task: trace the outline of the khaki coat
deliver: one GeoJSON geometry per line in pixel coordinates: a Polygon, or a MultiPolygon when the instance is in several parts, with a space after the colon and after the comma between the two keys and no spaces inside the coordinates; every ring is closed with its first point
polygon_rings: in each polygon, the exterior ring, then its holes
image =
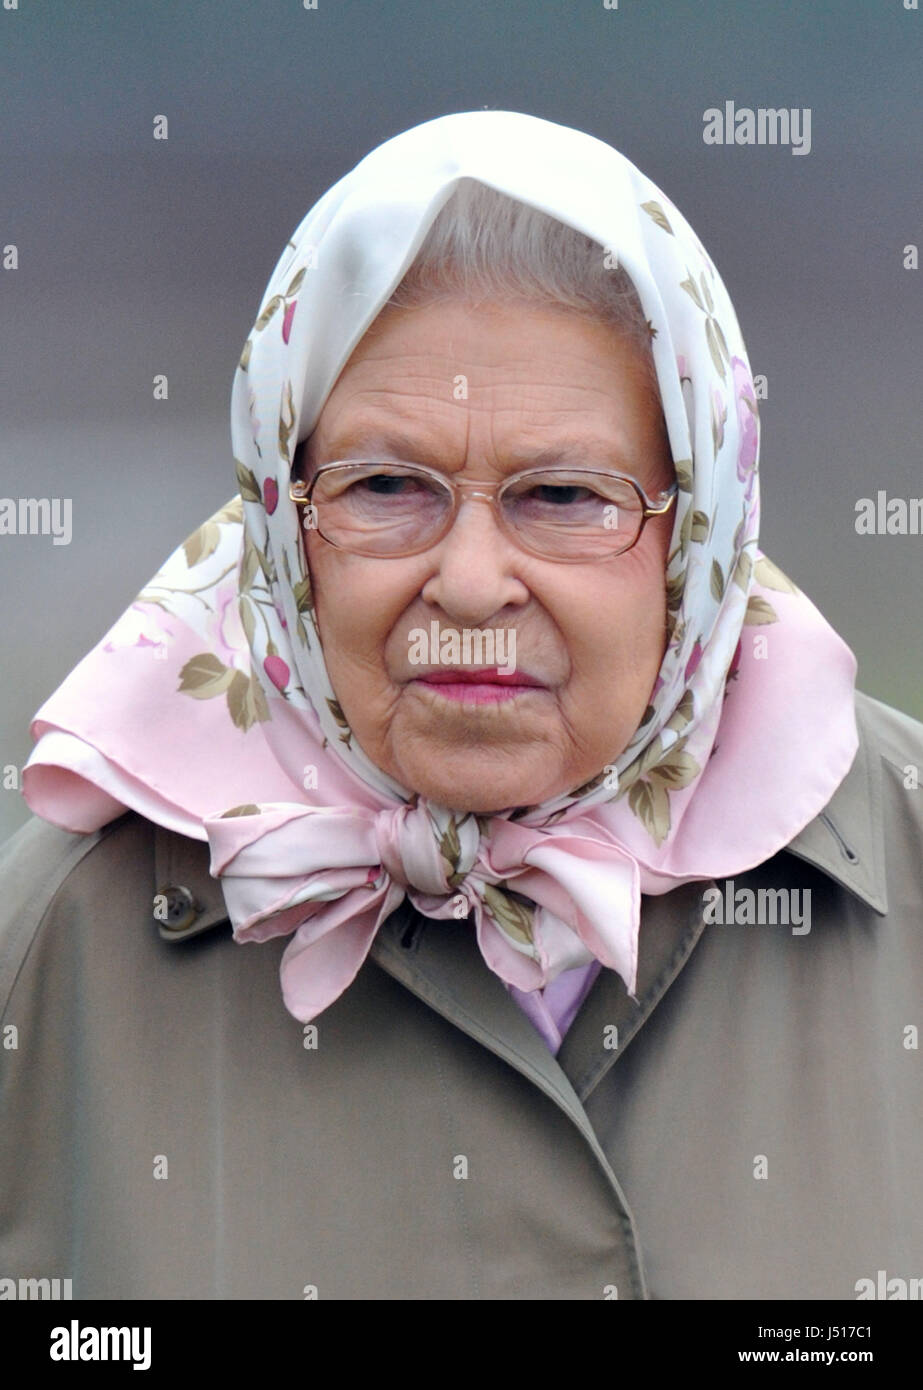
{"type": "Polygon", "coordinates": [[[694,883],[643,900],[637,1005],[614,972],[602,970],[556,1058],[483,961],[466,925],[426,920],[406,904],[385,923],[357,980],[311,1027],[296,1022],[282,1005],[277,969],[286,941],[243,946],[232,941],[220,884],[210,877],[208,847],[128,813],[92,835],[68,834],[35,817],[0,851],[0,1281],[69,1278],[75,1299],[841,1299],[902,1294],[923,1272],[923,878],[923,794],[909,769],[923,770],[923,725],[861,695],[856,699],[862,744],[849,774],[823,813],[773,859],[725,884],[694,883]],[[810,902],[810,924],[746,921],[748,901],[781,915],[779,889],[789,904],[810,902]],[[171,919],[159,929],[151,910],[155,894],[166,893],[171,919]]]}

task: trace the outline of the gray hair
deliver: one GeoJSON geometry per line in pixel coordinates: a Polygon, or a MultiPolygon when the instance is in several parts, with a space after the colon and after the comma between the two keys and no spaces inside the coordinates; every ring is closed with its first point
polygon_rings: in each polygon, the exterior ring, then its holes
{"type": "Polygon", "coordinates": [[[442,299],[459,298],[505,302],[550,303],[574,311],[619,330],[634,346],[658,401],[659,392],[650,343],[651,330],[632,280],[604,246],[555,218],[475,180],[464,178],[458,184],[431,226],[411,266],[387,303],[390,307],[411,308],[442,299]]]}

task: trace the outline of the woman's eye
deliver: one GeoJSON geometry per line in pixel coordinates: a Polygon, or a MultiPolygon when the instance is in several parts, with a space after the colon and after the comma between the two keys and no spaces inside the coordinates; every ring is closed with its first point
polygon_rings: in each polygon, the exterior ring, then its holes
{"type": "Polygon", "coordinates": [[[548,484],[538,486],[531,491],[535,500],[559,505],[598,500],[598,495],[591,489],[583,486],[571,485],[552,485],[548,484]]]}
{"type": "Polygon", "coordinates": [[[362,480],[358,485],[374,493],[381,495],[394,495],[408,490],[413,481],[405,477],[390,475],[374,475],[362,480]]]}
{"type": "Polygon", "coordinates": [[[571,510],[577,507],[593,509],[604,500],[593,488],[579,484],[539,484],[533,486],[513,499],[514,505],[519,507],[544,508],[548,510],[571,510]]]}

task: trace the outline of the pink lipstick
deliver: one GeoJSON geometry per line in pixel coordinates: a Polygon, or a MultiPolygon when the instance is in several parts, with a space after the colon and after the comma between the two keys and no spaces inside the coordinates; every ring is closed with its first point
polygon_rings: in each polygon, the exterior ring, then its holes
{"type": "Polygon", "coordinates": [[[532,690],[545,688],[542,682],[522,672],[502,673],[497,668],[469,669],[449,669],[443,668],[425,673],[415,678],[416,683],[431,689],[441,697],[464,703],[475,704],[497,703],[511,700],[532,690]]]}

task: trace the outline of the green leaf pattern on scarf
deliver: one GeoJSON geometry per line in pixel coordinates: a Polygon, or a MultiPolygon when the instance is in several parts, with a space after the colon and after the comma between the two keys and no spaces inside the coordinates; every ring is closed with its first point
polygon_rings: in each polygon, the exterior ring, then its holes
{"type": "Polygon", "coordinates": [[[524,902],[503,891],[503,885],[484,884],[483,897],[485,905],[501,930],[514,940],[530,947],[534,945],[534,928],[533,924],[534,910],[524,902]]]}

